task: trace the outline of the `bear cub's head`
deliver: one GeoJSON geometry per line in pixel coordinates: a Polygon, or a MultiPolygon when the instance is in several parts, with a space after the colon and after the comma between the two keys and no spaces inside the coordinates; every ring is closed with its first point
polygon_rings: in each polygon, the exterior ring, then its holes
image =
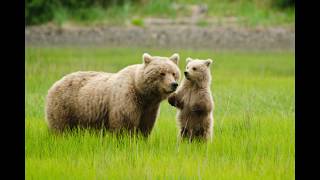
{"type": "Polygon", "coordinates": [[[199,83],[203,83],[210,82],[211,80],[210,65],[212,64],[212,60],[211,59],[203,60],[195,59],[191,59],[189,56],[186,60],[187,64],[186,66],[186,70],[184,72],[185,78],[190,81],[192,82],[199,83]]]}
{"type": "Polygon", "coordinates": [[[178,81],[180,77],[180,71],[178,67],[179,55],[180,54],[175,53],[170,57],[166,57],[152,56],[148,53],[144,53],[143,56],[143,62],[144,66],[143,71],[143,75],[144,83],[150,88],[154,90],[156,89],[161,95],[165,95],[166,96],[173,92],[177,89],[178,85],[178,81]]]}

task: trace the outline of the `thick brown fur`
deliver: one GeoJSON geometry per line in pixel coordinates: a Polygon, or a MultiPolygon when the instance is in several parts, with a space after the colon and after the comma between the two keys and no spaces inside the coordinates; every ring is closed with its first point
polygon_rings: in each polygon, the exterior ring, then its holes
{"type": "Polygon", "coordinates": [[[147,137],[150,133],[153,127],[159,111],[160,102],[168,97],[176,88],[172,88],[172,83],[176,83],[181,75],[178,66],[179,55],[175,54],[170,57],[149,56],[146,52],[143,56],[143,63],[129,66],[116,73],[111,73],[87,71],[82,71],[69,74],[58,81],[49,89],[46,99],[46,120],[50,129],[59,132],[76,127],[100,129],[104,128],[112,132],[122,132],[122,130],[126,130],[130,132],[139,132],[147,137]]]}
{"type": "Polygon", "coordinates": [[[214,120],[213,117],[213,112],[214,104],[210,88],[211,80],[210,65],[213,61],[210,59],[206,60],[202,60],[187,58],[187,65],[184,78],[181,84],[178,88],[177,91],[169,96],[168,101],[171,105],[176,107],[178,110],[177,116],[177,120],[179,131],[179,139],[187,138],[190,142],[194,139],[208,141],[208,140],[212,141],[214,120]]]}

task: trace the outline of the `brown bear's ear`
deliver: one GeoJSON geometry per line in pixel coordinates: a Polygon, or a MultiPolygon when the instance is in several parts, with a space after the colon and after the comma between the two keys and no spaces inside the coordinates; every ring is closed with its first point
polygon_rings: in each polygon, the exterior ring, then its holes
{"type": "Polygon", "coordinates": [[[205,63],[208,68],[212,63],[213,61],[211,59],[207,59],[206,61],[205,59],[205,63]]]}
{"type": "Polygon", "coordinates": [[[144,64],[149,64],[152,60],[151,54],[150,56],[148,53],[144,53],[143,56],[143,60],[144,64]]]}
{"type": "Polygon", "coordinates": [[[187,64],[193,60],[189,57],[186,59],[186,62],[187,64]]]}
{"type": "Polygon", "coordinates": [[[178,64],[178,62],[180,58],[178,53],[174,53],[169,59],[175,63],[176,64],[178,64]]]}

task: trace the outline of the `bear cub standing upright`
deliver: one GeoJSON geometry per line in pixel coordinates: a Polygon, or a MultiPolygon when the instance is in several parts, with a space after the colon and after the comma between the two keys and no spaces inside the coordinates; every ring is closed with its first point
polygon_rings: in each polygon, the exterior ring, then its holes
{"type": "Polygon", "coordinates": [[[187,58],[187,64],[186,69],[184,73],[185,77],[182,81],[181,85],[178,87],[177,91],[169,96],[168,101],[171,105],[176,107],[178,109],[177,118],[178,125],[179,129],[179,134],[180,138],[188,138],[190,142],[194,139],[209,141],[208,140],[212,141],[213,127],[213,112],[214,104],[210,89],[211,79],[210,66],[212,63],[212,59],[203,60],[187,58]]]}

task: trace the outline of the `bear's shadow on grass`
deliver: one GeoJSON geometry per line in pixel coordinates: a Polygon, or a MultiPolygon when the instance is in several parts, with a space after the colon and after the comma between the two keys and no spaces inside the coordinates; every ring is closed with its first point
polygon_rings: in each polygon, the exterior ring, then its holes
{"type": "MultiPolygon", "coordinates": [[[[126,143],[128,140],[136,142],[143,142],[147,143],[150,142],[150,137],[148,137],[144,136],[141,132],[136,131],[131,133],[128,131],[123,129],[119,131],[115,132],[111,132],[105,128],[101,129],[91,128],[73,127],[75,128],[70,128],[66,129],[63,131],[55,131],[48,128],[49,134],[50,135],[57,137],[65,138],[78,137],[90,136],[96,138],[109,138],[113,140],[115,140],[119,143],[124,142],[122,143],[126,143]]],[[[179,145],[203,145],[208,144],[207,142],[200,138],[195,137],[191,139],[189,138],[177,138],[176,142],[178,146],[179,145]]]]}
{"type": "Polygon", "coordinates": [[[149,140],[148,139],[148,137],[144,136],[142,133],[137,131],[131,132],[127,130],[123,129],[116,132],[112,132],[104,128],[100,129],[87,127],[86,128],[80,127],[74,127],[72,128],[67,128],[62,131],[58,131],[52,130],[48,128],[49,134],[50,134],[57,137],[64,137],[81,136],[85,136],[87,135],[99,138],[102,137],[104,138],[108,136],[112,138],[114,138],[120,141],[128,138],[133,139],[145,141],[149,140]]]}

